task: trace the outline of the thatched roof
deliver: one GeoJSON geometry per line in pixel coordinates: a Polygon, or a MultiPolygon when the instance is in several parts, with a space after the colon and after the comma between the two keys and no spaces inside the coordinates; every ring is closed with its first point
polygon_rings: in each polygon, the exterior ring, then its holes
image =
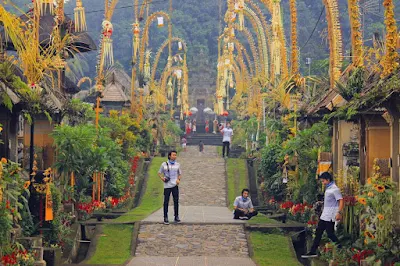
{"type": "Polygon", "coordinates": [[[315,114],[324,110],[328,112],[334,112],[328,116],[344,119],[351,119],[354,115],[362,113],[381,113],[385,112],[387,106],[386,106],[389,101],[393,101],[397,102],[400,95],[400,69],[397,69],[394,73],[384,78],[381,77],[381,73],[377,72],[373,72],[368,76],[364,82],[364,86],[360,93],[356,94],[350,99],[347,101],[341,97],[340,93],[334,90],[328,91],[315,106],[310,107],[308,110],[308,114],[315,114]]]}
{"type": "Polygon", "coordinates": [[[108,84],[114,82],[119,83],[126,96],[129,97],[131,93],[131,77],[122,69],[118,68],[114,68],[107,72],[106,79],[106,84],[108,84]]]}
{"type": "Polygon", "coordinates": [[[121,80],[117,79],[116,73],[112,73],[110,78],[107,83],[106,87],[103,93],[104,97],[102,98],[102,102],[123,102],[125,103],[129,101],[129,99],[126,94],[124,90],[124,86],[122,85],[121,80]]]}
{"type": "MultiPolygon", "coordinates": [[[[46,109],[52,113],[59,113],[62,109],[62,103],[59,99],[54,93],[51,89],[45,87],[44,90],[45,92],[43,93],[42,102],[46,108],[46,109]]],[[[25,104],[24,100],[21,96],[16,89],[11,87],[1,80],[1,76],[0,79],[0,92],[5,92],[11,100],[11,101],[13,105],[20,104],[24,105],[25,104]]],[[[2,104],[0,101],[0,105],[2,104]]]]}
{"type": "MultiPolygon", "coordinates": [[[[74,26],[74,22],[67,16],[65,16],[65,20],[61,27],[62,32],[65,32],[65,34],[71,34],[73,41],[68,50],[71,51],[77,50],[80,52],[86,52],[98,49],[97,48],[96,45],[91,37],[85,32],[75,32],[74,26]]],[[[53,30],[56,25],[56,21],[54,15],[46,14],[40,17],[40,21],[39,40],[42,46],[48,45],[50,41],[50,37],[53,32],[53,30]]],[[[6,50],[15,50],[13,44],[5,38],[4,27],[0,27],[0,33],[1,39],[6,50]]],[[[27,21],[33,18],[33,12],[29,11],[28,13],[20,16],[23,21],[27,21]]]]}
{"type": "MultiPolygon", "coordinates": [[[[7,86],[4,82],[0,81],[0,90],[1,92],[5,92],[7,95],[11,100],[11,101],[14,105],[19,103],[21,100],[19,96],[11,89],[7,86]]],[[[1,106],[1,101],[0,104],[1,106]]]]}
{"type": "Polygon", "coordinates": [[[332,111],[335,107],[339,107],[345,105],[346,101],[337,91],[333,90],[329,90],[322,96],[319,102],[318,101],[316,105],[308,107],[307,109],[307,113],[309,114],[313,114],[318,113],[325,110],[326,111],[332,111]]]}

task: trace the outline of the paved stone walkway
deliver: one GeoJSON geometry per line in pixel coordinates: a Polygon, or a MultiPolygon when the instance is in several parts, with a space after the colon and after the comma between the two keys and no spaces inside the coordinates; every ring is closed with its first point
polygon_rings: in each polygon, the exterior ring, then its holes
{"type": "MultiPolygon", "coordinates": [[[[189,223],[191,224],[195,223],[214,224],[240,224],[245,223],[245,221],[232,219],[233,216],[232,211],[225,207],[218,207],[210,206],[212,207],[204,206],[180,206],[179,209],[180,217],[183,224],[189,223]]],[[[158,223],[162,223],[163,213],[163,209],[160,209],[142,221],[145,222],[158,223]]],[[[170,206],[168,211],[169,219],[172,220],[174,213],[173,206],[170,206]]]]}
{"type": "Polygon", "coordinates": [[[215,206],[226,207],[226,192],[225,169],[225,164],[224,159],[217,157],[216,147],[212,146],[205,146],[205,153],[200,153],[197,146],[189,146],[186,152],[181,152],[177,158],[181,165],[183,174],[182,177],[182,182],[179,187],[180,191],[180,204],[188,206],[215,206]]]}
{"type": "MultiPolygon", "coordinates": [[[[133,266],[245,266],[255,266],[254,262],[249,258],[247,242],[242,221],[232,220],[232,213],[226,206],[226,188],[224,160],[217,156],[216,147],[206,146],[205,153],[200,153],[197,146],[189,146],[188,151],[180,153],[178,159],[181,165],[183,174],[180,186],[180,217],[183,223],[166,225],[161,224],[163,213],[162,208],[144,220],[140,226],[135,256],[128,265],[133,266]]],[[[170,221],[173,217],[173,209],[171,205],[169,211],[170,221]]]]}
{"type": "Polygon", "coordinates": [[[214,256],[243,257],[248,257],[248,251],[246,238],[242,226],[238,225],[202,225],[198,224],[192,225],[186,225],[166,226],[159,224],[142,224],[138,238],[138,245],[136,252],[136,256],[171,256],[172,254],[176,256],[207,256],[211,254],[214,256]]]}

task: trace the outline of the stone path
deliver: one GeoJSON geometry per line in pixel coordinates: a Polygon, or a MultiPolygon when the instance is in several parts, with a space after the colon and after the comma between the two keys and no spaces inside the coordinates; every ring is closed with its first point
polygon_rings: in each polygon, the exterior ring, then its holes
{"type": "Polygon", "coordinates": [[[164,226],[160,224],[142,224],[138,238],[138,245],[136,252],[136,256],[169,256],[172,254],[176,256],[207,256],[211,254],[214,256],[243,257],[248,257],[248,251],[246,238],[242,227],[237,225],[202,225],[198,224],[192,225],[188,225],[164,226]]]}
{"type": "Polygon", "coordinates": [[[179,187],[180,191],[180,204],[188,206],[215,206],[226,207],[226,192],[225,169],[225,164],[224,159],[217,157],[216,147],[212,146],[206,146],[204,154],[199,152],[197,146],[192,146],[187,148],[187,152],[183,152],[179,155],[178,160],[181,165],[183,174],[182,177],[182,182],[179,187]]]}
{"type": "MultiPolygon", "coordinates": [[[[191,224],[195,223],[216,224],[240,224],[245,223],[245,221],[232,219],[232,213],[229,209],[225,207],[221,207],[193,206],[180,206],[179,210],[181,219],[183,224],[189,223],[191,224]]],[[[161,223],[163,215],[163,208],[154,213],[150,216],[143,220],[143,222],[161,223]]],[[[168,212],[170,220],[173,218],[174,211],[171,205],[168,212]]]]}
{"type": "MultiPolygon", "coordinates": [[[[180,217],[183,224],[162,225],[163,210],[159,210],[142,221],[139,232],[135,256],[127,265],[131,266],[214,266],[255,266],[254,262],[249,258],[248,246],[244,229],[243,221],[233,220],[232,213],[226,206],[226,188],[224,160],[217,156],[216,147],[206,146],[203,154],[199,153],[197,146],[189,146],[187,152],[183,152],[178,156],[178,160],[181,164],[183,174],[180,186],[180,217]]],[[[173,209],[171,205],[169,211],[170,221],[173,216],[173,209]]]]}

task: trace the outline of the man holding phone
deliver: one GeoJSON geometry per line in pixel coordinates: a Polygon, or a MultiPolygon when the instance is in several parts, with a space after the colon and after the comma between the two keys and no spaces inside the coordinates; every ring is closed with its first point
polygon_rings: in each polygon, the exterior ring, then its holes
{"type": "Polygon", "coordinates": [[[181,173],[180,164],[176,161],[177,155],[177,151],[170,151],[168,154],[168,162],[163,162],[158,172],[159,177],[164,183],[164,206],[163,204],[164,211],[164,224],[169,225],[168,214],[168,210],[169,200],[172,192],[174,204],[174,217],[175,215],[174,223],[180,223],[181,221],[179,218],[179,190],[178,186],[180,182],[181,178],[181,173]]]}

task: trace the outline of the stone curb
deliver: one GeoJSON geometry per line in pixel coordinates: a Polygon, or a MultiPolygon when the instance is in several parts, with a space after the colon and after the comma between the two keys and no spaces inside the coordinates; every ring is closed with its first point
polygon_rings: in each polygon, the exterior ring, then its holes
{"type": "Polygon", "coordinates": [[[82,264],[86,264],[86,263],[94,254],[95,253],[98,242],[99,239],[101,234],[103,233],[103,229],[102,225],[97,225],[95,230],[95,234],[93,238],[90,243],[88,251],[85,258],[81,263],[82,264]]]}
{"type": "Polygon", "coordinates": [[[254,252],[252,244],[250,238],[250,231],[248,230],[246,230],[246,226],[244,225],[243,224],[243,229],[245,233],[247,242],[249,257],[252,258],[253,258],[254,254],[254,252]]]}
{"type": "Polygon", "coordinates": [[[137,246],[138,243],[137,243],[141,222],[136,222],[134,225],[133,231],[132,233],[131,250],[131,258],[130,258],[126,261],[124,265],[128,265],[129,263],[135,255],[137,246]]]}
{"type": "MultiPolygon", "coordinates": [[[[169,225],[169,226],[173,225],[177,226],[194,225],[239,225],[244,225],[244,223],[242,222],[187,222],[175,223],[171,222],[169,225]]],[[[158,224],[162,225],[164,223],[162,222],[142,221],[141,220],[141,224],[158,224]]]]}
{"type": "Polygon", "coordinates": [[[293,242],[291,238],[291,236],[287,236],[289,248],[292,255],[292,257],[294,257],[298,263],[299,266],[303,265],[299,262],[299,261],[297,257],[296,252],[294,247],[293,242]]]}

